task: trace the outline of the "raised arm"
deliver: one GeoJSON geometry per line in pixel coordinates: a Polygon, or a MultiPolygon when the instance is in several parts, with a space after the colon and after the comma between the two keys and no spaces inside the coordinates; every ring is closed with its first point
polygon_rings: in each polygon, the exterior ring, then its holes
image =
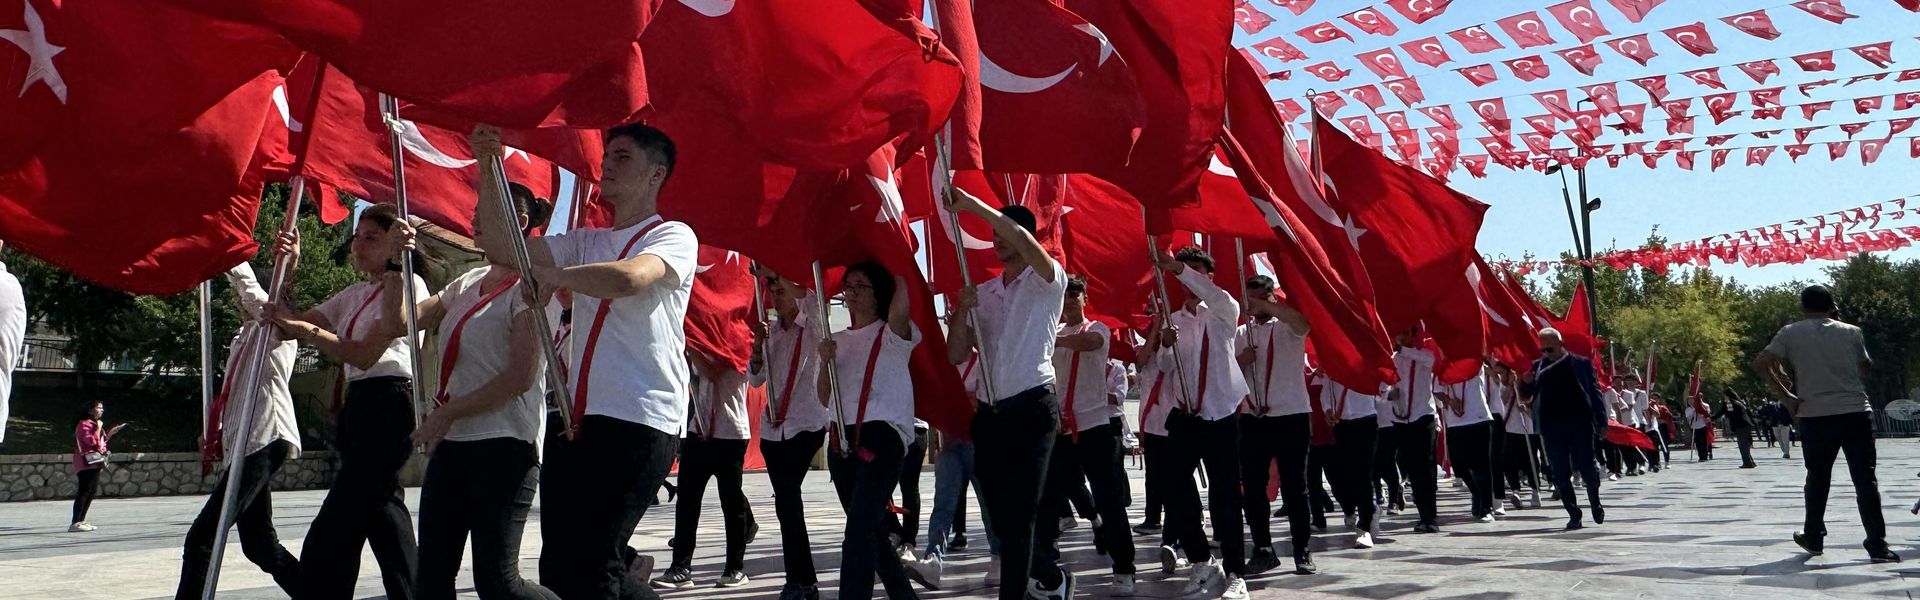
{"type": "Polygon", "coordinates": [[[912,297],[904,277],[894,276],[895,290],[888,311],[887,326],[890,331],[902,339],[911,341],[913,337],[912,328],[912,297]]]}
{"type": "Polygon", "coordinates": [[[1250,309],[1255,313],[1268,315],[1285,323],[1295,331],[1304,335],[1310,332],[1310,326],[1304,314],[1284,302],[1273,301],[1262,298],[1247,298],[1250,309]]]}
{"type": "Polygon", "coordinates": [[[1049,283],[1057,282],[1062,275],[1057,268],[1044,268],[1052,263],[1052,259],[1032,234],[997,210],[960,188],[950,186],[947,193],[948,210],[961,211],[975,215],[985,220],[991,225],[999,239],[1013,248],[1027,265],[1033,268],[1049,283]]]}
{"type": "Polygon", "coordinates": [[[1106,345],[1107,336],[1103,334],[1103,328],[1089,327],[1080,333],[1074,334],[1065,334],[1056,336],[1056,346],[1076,352],[1088,352],[1102,349],[1106,345]]]}
{"type": "Polygon", "coordinates": [[[956,365],[964,364],[972,355],[975,348],[975,335],[969,317],[973,309],[977,304],[977,291],[975,287],[969,286],[962,289],[950,308],[947,341],[947,353],[949,361],[956,365]]]}
{"type": "Polygon", "coordinates": [[[1156,258],[1159,268],[1176,277],[1189,291],[1207,305],[1212,318],[1230,325],[1237,321],[1240,310],[1239,303],[1232,294],[1219,287],[1208,274],[1189,269],[1183,264],[1163,252],[1158,252],[1156,258]]]}

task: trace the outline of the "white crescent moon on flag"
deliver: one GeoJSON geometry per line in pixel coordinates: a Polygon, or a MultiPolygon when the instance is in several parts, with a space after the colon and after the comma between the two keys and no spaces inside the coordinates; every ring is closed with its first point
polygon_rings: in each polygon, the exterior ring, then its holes
{"type": "Polygon", "coordinates": [[[682,4],[707,17],[719,17],[730,13],[736,4],[736,0],[677,0],[682,4]]]}
{"type": "Polygon", "coordinates": [[[870,182],[876,189],[881,198],[882,202],[876,215],[875,222],[880,223],[892,222],[897,224],[903,222],[904,207],[900,193],[892,171],[888,171],[886,180],[881,179],[869,174],[867,176],[870,182]]]}
{"type": "Polygon", "coordinates": [[[1097,40],[1100,45],[1099,59],[1096,66],[1103,66],[1115,51],[1113,46],[1110,41],[1100,29],[1090,23],[1082,23],[1073,26],[1079,30],[1097,40]]]}
{"type": "Polygon", "coordinates": [[[403,125],[400,134],[403,147],[420,159],[430,164],[450,169],[458,169],[467,167],[477,163],[472,159],[456,159],[446,154],[427,140],[414,122],[403,119],[397,119],[403,125]]]}
{"type": "Polygon", "coordinates": [[[1073,72],[1077,65],[1070,65],[1063,70],[1050,76],[1036,78],[1023,76],[1012,73],[999,66],[983,50],[979,53],[980,65],[980,82],[985,87],[1006,93],[1022,94],[1039,92],[1052,87],[1073,72]]]}
{"type": "Polygon", "coordinates": [[[285,125],[291,133],[301,133],[304,129],[304,124],[293,118],[287,98],[285,86],[281,85],[275,88],[272,95],[272,99],[285,125]]]}

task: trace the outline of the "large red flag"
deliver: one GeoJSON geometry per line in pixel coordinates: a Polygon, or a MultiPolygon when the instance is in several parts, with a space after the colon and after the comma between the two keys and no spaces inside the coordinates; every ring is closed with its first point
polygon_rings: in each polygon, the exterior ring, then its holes
{"type": "Polygon", "coordinates": [[[272,102],[273,92],[298,55],[292,47],[265,30],[214,21],[175,8],[125,0],[60,3],[32,0],[0,4],[0,44],[0,89],[0,235],[8,243],[96,283],[137,293],[176,293],[215,276],[255,253],[253,230],[261,184],[254,167],[266,125],[281,118],[272,102]]]}
{"type": "Polygon", "coordinates": [[[1522,300],[1513,297],[1511,291],[1484,260],[1475,256],[1473,270],[1468,273],[1469,282],[1477,291],[1479,301],[1488,321],[1488,352],[1498,361],[1517,371],[1525,371],[1540,351],[1537,338],[1536,323],[1522,300]]]}
{"type": "Polygon", "coordinates": [[[1432,313],[1423,322],[1436,350],[1435,378],[1443,385],[1457,384],[1472,378],[1480,373],[1484,355],[1488,354],[1490,334],[1486,314],[1470,278],[1473,268],[1470,264],[1456,282],[1434,293],[1437,297],[1432,313]]]}
{"type": "Polygon", "coordinates": [[[1064,258],[1063,266],[1067,273],[1087,278],[1089,311],[1114,319],[1109,325],[1119,324],[1139,330],[1147,326],[1146,298],[1153,285],[1144,223],[1138,203],[1118,186],[1092,176],[1076,174],[1056,177],[1066,180],[1058,222],[1058,237],[1064,258]]]}
{"type": "Polygon", "coordinates": [[[1224,125],[1224,70],[1232,50],[1233,0],[1069,0],[1067,6],[1104,32],[1119,55],[1125,57],[1145,102],[1147,120],[1126,166],[1089,171],[1094,175],[1120,186],[1145,205],[1167,207],[1191,204],[1197,201],[1199,180],[1210,159],[1212,144],[1224,125]]]}
{"type": "MultiPolygon", "coordinates": [[[[647,77],[642,69],[639,40],[661,0],[585,0],[567,3],[563,11],[544,3],[515,0],[470,0],[456,3],[439,0],[170,0],[176,5],[226,18],[272,28],[303,49],[319,55],[363,85],[470,120],[508,127],[528,128],[549,125],[603,128],[631,121],[647,103],[647,77]]],[[[457,129],[458,123],[438,122],[457,129]]]]}
{"type": "Polygon", "coordinates": [[[1571,298],[1569,306],[1563,317],[1554,321],[1554,328],[1562,333],[1564,342],[1568,350],[1573,353],[1590,357],[1596,356],[1599,346],[1594,330],[1593,320],[1587,304],[1588,291],[1583,283],[1577,284],[1571,298]]]}
{"type": "Polygon", "coordinates": [[[740,136],[730,142],[758,146],[774,162],[807,169],[833,170],[859,166],[875,150],[905,132],[925,137],[946,120],[961,86],[960,62],[923,26],[877,15],[859,0],[823,0],[812,2],[666,2],[641,41],[647,56],[648,81],[655,85],[652,107],[662,115],[708,108],[702,114],[738,122],[740,136]]]}
{"type": "Polygon", "coordinates": [[[699,250],[693,289],[686,308],[685,329],[689,349],[725,361],[727,366],[745,374],[753,349],[753,337],[746,320],[753,318],[754,278],[748,271],[748,260],[736,252],[703,244],[699,250]]]}

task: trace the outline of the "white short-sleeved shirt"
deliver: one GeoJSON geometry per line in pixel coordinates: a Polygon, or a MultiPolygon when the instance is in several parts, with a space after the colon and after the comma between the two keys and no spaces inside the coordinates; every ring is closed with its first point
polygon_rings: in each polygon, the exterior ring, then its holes
{"type": "Polygon", "coordinates": [[[979,356],[977,351],[970,354],[968,360],[958,367],[962,377],[964,390],[968,397],[978,402],[984,402],[983,392],[980,388],[982,378],[980,374],[979,356]]]}
{"type": "Polygon", "coordinates": [[[748,380],[745,374],[728,368],[719,377],[712,379],[702,378],[696,386],[694,400],[690,407],[690,430],[686,435],[731,440],[746,440],[750,438],[751,428],[747,405],[748,380]]]}
{"type": "Polygon", "coordinates": [[[797,303],[798,314],[793,323],[778,323],[770,324],[764,368],[769,371],[752,373],[752,383],[767,385],[768,396],[767,410],[761,422],[761,439],[782,442],[800,433],[823,430],[831,422],[827,409],[820,400],[816,383],[820,360],[817,341],[819,334],[813,323],[817,296],[809,290],[797,303]],[[779,421],[781,407],[785,407],[784,421],[779,421]]]}
{"type": "Polygon", "coordinates": [[[1507,432],[1524,435],[1532,435],[1534,431],[1534,415],[1516,405],[1505,420],[1505,427],[1507,432]]]}
{"type": "Polygon", "coordinates": [[[1710,415],[1699,412],[1694,406],[1689,405],[1684,411],[1693,429],[1700,429],[1708,427],[1710,415]]]}
{"type": "Polygon", "coordinates": [[[569,377],[575,394],[580,394],[580,375],[596,315],[603,305],[610,305],[594,348],[593,366],[588,373],[586,413],[642,424],[675,436],[684,431],[689,400],[690,369],[686,361],[684,320],[697,265],[698,239],[686,224],[654,217],[624,229],[585,228],[545,238],[558,267],[622,261],[644,254],[657,256],[667,264],[669,281],[649,287],[636,295],[609,300],[574,293],[575,328],[568,357],[569,377]]]}
{"type": "MultiPolygon", "coordinates": [[[[363,340],[376,328],[382,312],[380,296],[386,285],[380,281],[361,281],[348,286],[314,309],[327,317],[331,324],[330,330],[342,339],[363,340]]],[[[343,364],[346,380],[353,381],[376,377],[414,377],[407,339],[403,336],[389,341],[385,350],[376,362],[367,369],[363,370],[351,364],[343,364]]],[[[430,293],[424,281],[416,274],[412,283],[416,301],[427,297],[430,293]]]]}
{"type": "Polygon", "coordinates": [[[27,322],[24,294],[17,278],[8,272],[4,263],[0,263],[0,441],[4,441],[5,427],[10,409],[9,401],[13,369],[17,365],[24,350],[25,327],[27,322]]]}
{"type": "Polygon", "coordinates": [[[1116,359],[1108,358],[1106,362],[1106,379],[1108,391],[1108,419],[1124,418],[1124,400],[1129,393],[1129,386],[1127,380],[1128,371],[1125,363],[1116,359]]]}
{"type": "MultiPolygon", "coordinates": [[[[461,327],[458,355],[444,390],[451,397],[475,391],[509,368],[512,318],[529,309],[517,282],[470,315],[461,327]]],[[[545,378],[541,375],[527,391],[487,411],[460,419],[450,425],[446,439],[456,441],[475,441],[494,438],[509,437],[538,445],[545,425],[545,378]]],[[[481,266],[455,279],[438,296],[445,312],[436,341],[443,362],[454,356],[451,339],[457,324],[496,289],[487,289],[482,282],[493,266],[481,266]]],[[[544,376],[544,353],[536,352],[534,358],[544,376]]],[[[549,318],[545,310],[535,313],[535,318],[549,318]]]]}
{"type": "Polygon", "coordinates": [[[1443,391],[1463,400],[1463,412],[1458,414],[1449,409],[1446,418],[1447,427],[1461,427],[1490,421],[1492,416],[1485,392],[1483,375],[1478,375],[1464,382],[1444,387],[1443,391]]]}
{"type": "Polygon", "coordinates": [[[1507,411],[1507,403],[1505,397],[1506,386],[1496,378],[1486,378],[1486,394],[1489,412],[1496,417],[1505,418],[1507,411]]]}
{"type": "Polygon", "coordinates": [[[1401,397],[1394,408],[1392,418],[1394,423],[1410,423],[1435,414],[1435,404],[1433,384],[1435,357],[1431,352],[1418,348],[1401,348],[1394,354],[1393,359],[1399,378],[1398,388],[1401,392],[1401,397]]]}
{"type": "Polygon", "coordinates": [[[1176,383],[1171,382],[1171,368],[1162,368],[1162,362],[1171,363],[1167,360],[1168,352],[1163,349],[1150,355],[1142,350],[1141,357],[1140,381],[1142,388],[1140,398],[1142,409],[1141,428],[1144,433],[1167,437],[1166,422],[1174,407],[1179,401],[1176,383]]]}
{"type": "MultiPolygon", "coordinates": [[[[251,431],[242,431],[243,411],[229,408],[222,417],[223,447],[231,451],[238,450],[242,456],[257,452],[277,440],[287,441],[296,454],[302,446],[288,384],[297,358],[298,343],[292,340],[271,342],[278,332],[269,328],[263,331],[259,322],[253,319],[267,300],[267,293],[259,285],[249,264],[243,261],[225,274],[235,291],[247,320],[234,336],[222,386],[230,407],[250,400],[254,410],[251,431]],[[246,367],[256,344],[272,343],[265,356],[267,369],[261,371],[254,397],[249,400],[239,390],[254,378],[246,367]]],[[[0,418],[4,418],[4,410],[0,410],[0,418]]]]}
{"type": "Polygon", "coordinates": [[[1613,420],[1619,420],[1617,407],[1620,401],[1620,394],[1615,389],[1608,389],[1602,392],[1602,397],[1605,413],[1608,419],[1613,420]]]}
{"type": "Polygon", "coordinates": [[[1355,393],[1343,385],[1322,374],[1317,374],[1314,379],[1321,387],[1318,402],[1323,414],[1336,415],[1339,420],[1359,419],[1376,416],[1378,396],[1355,393]]]}
{"type": "Polygon", "coordinates": [[[1648,416],[1648,411],[1650,399],[1647,391],[1643,389],[1637,389],[1632,392],[1633,396],[1633,401],[1632,399],[1634,423],[1636,427],[1645,428],[1649,427],[1653,424],[1648,416]]]}
{"type": "Polygon", "coordinates": [[[1055,345],[1054,332],[1061,316],[1067,280],[1058,262],[1049,259],[1043,264],[1034,265],[1016,276],[1012,284],[1006,284],[1004,276],[997,276],[977,287],[978,306],[973,315],[979,336],[975,343],[988,349],[985,376],[991,378],[990,390],[1000,398],[990,399],[990,403],[1011,397],[1031,388],[1056,383],[1051,361],[1055,345]],[[1052,282],[1043,277],[1043,269],[1052,274],[1052,282]]]}
{"type": "Polygon", "coordinates": [[[1087,320],[1072,326],[1057,325],[1060,336],[1096,333],[1101,336],[1100,346],[1094,350],[1078,352],[1055,346],[1050,364],[1055,371],[1056,391],[1061,403],[1063,429],[1070,409],[1076,431],[1084,431],[1108,422],[1109,409],[1106,361],[1110,332],[1108,327],[1096,321],[1087,320]],[[1077,378],[1074,370],[1077,364],[1077,378]]]}
{"type": "Polygon", "coordinates": [[[1393,414],[1393,408],[1392,404],[1385,393],[1380,396],[1375,398],[1376,418],[1377,427],[1382,428],[1390,427],[1395,425],[1393,414]]]}
{"type": "Polygon", "coordinates": [[[1193,269],[1184,269],[1177,278],[1201,302],[1196,311],[1174,310],[1167,321],[1180,331],[1174,347],[1179,359],[1162,365],[1166,369],[1179,368],[1181,377],[1169,380],[1175,395],[1169,401],[1198,403],[1198,416],[1205,420],[1214,421],[1234,415],[1244,399],[1248,397],[1248,387],[1235,356],[1234,346],[1239,308],[1232,295],[1219,288],[1208,275],[1193,269]],[[1187,390],[1183,398],[1178,392],[1183,386],[1187,390]],[[1204,361],[1206,369],[1203,377],[1201,368],[1204,361]]]}
{"type": "Polygon", "coordinates": [[[834,371],[842,404],[840,422],[851,427],[867,422],[886,422],[899,433],[903,449],[915,440],[915,394],[909,366],[912,351],[924,338],[916,326],[909,326],[910,339],[904,339],[893,333],[884,320],[876,320],[862,328],[833,333],[836,349],[834,371]],[[879,352],[871,365],[874,373],[868,389],[864,419],[860,415],[862,385],[866,378],[876,336],[881,336],[879,352]]]}
{"type": "Polygon", "coordinates": [[[1270,319],[1264,322],[1250,322],[1241,326],[1236,337],[1236,352],[1251,348],[1255,356],[1247,380],[1252,396],[1250,414],[1261,416],[1282,416],[1311,412],[1304,374],[1306,359],[1306,335],[1280,319],[1270,319]]]}

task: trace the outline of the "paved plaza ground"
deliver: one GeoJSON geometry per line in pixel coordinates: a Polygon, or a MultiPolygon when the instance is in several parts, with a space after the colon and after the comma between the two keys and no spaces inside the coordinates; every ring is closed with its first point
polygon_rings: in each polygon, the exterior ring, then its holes
{"type": "MultiPolygon", "coordinates": [[[[1736,449],[1722,443],[1713,463],[1685,462],[1660,474],[1626,478],[1605,488],[1609,521],[1577,532],[1562,532],[1566,514],[1554,507],[1516,511],[1494,525],[1469,522],[1466,491],[1441,485],[1442,532],[1434,535],[1413,535],[1411,515],[1385,518],[1375,550],[1349,550],[1352,534],[1337,522],[1314,542],[1320,575],[1296,577],[1287,568],[1250,579],[1254,598],[1554,598],[1863,597],[1920,598],[1920,519],[1907,511],[1920,494],[1920,439],[1880,440],[1882,492],[1892,547],[1913,563],[1873,565],[1859,546],[1861,531],[1844,468],[1836,470],[1826,556],[1809,558],[1789,541],[1802,519],[1801,461],[1781,459],[1777,449],[1756,449],[1759,469],[1740,470],[1736,449]]],[[[68,502],[0,504],[0,598],[169,598],[177,581],[182,537],[204,496],[99,500],[90,518],[98,532],[66,533],[68,502]]],[[[746,491],[765,530],[747,550],[748,586],[723,590],[713,588],[722,560],[717,501],[711,498],[695,564],[697,589],[664,594],[671,599],[754,599],[775,597],[781,584],[778,534],[766,478],[753,473],[746,491]]],[[[825,472],[814,472],[806,483],[808,514],[824,590],[836,581],[841,516],[825,472]]],[[[984,597],[982,574],[988,559],[977,519],[971,520],[972,549],[952,557],[946,591],[923,593],[924,598],[984,597]]],[[[1067,558],[1081,578],[1082,597],[1107,598],[1107,559],[1096,555],[1085,525],[1065,537],[1067,558]]],[[[236,539],[230,541],[221,588],[225,598],[283,598],[270,579],[243,559],[236,539]]],[[[276,523],[289,548],[298,554],[308,524],[323,498],[322,491],[275,494],[276,523]]],[[[672,512],[649,512],[633,544],[665,561],[672,512]]],[[[1161,576],[1155,552],[1143,547],[1140,597],[1165,598],[1175,595],[1181,580],[1161,576]]],[[[541,547],[537,514],[523,542],[522,571],[531,577],[541,547]]],[[[368,552],[362,566],[358,597],[379,597],[378,573],[368,552]]],[[[473,597],[470,573],[462,571],[461,597],[473,597]]],[[[931,495],[933,473],[928,469],[921,489],[931,495]]],[[[409,506],[417,506],[417,490],[409,490],[409,506]]],[[[1142,510],[1138,503],[1131,510],[1137,523],[1142,510]]]]}

